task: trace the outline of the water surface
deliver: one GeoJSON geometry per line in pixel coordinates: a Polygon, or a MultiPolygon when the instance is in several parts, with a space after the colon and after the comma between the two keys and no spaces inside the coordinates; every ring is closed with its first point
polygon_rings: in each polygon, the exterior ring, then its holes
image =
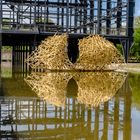
{"type": "Polygon", "coordinates": [[[18,67],[12,67],[10,63],[5,65],[3,62],[1,69],[0,90],[0,136],[2,140],[9,139],[21,139],[26,140],[30,139],[34,140],[38,139],[45,140],[117,140],[139,140],[140,136],[140,124],[139,126],[140,118],[140,74],[130,73],[108,72],[47,72],[43,73],[37,72],[28,72],[18,67]]]}

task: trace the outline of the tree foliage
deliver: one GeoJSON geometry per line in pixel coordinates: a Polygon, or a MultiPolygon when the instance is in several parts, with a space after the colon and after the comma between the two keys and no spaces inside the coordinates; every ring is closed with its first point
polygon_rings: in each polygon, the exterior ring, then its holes
{"type": "Polygon", "coordinates": [[[140,27],[140,16],[138,16],[134,18],[134,28],[136,28],[140,27]]]}
{"type": "Polygon", "coordinates": [[[138,29],[137,27],[134,31],[134,39],[135,43],[140,44],[140,26],[138,29]]]}
{"type": "Polygon", "coordinates": [[[135,18],[134,25],[134,44],[132,48],[131,49],[130,55],[134,57],[138,60],[140,60],[140,16],[139,16],[135,18]]]}

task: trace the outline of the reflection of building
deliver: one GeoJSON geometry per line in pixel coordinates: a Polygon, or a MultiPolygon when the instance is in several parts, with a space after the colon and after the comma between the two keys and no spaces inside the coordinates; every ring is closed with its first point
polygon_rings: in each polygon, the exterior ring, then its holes
{"type": "Polygon", "coordinates": [[[66,108],[60,107],[55,107],[46,103],[46,102],[36,97],[27,97],[29,98],[21,97],[0,97],[0,132],[1,130],[0,137],[3,138],[19,138],[28,139],[33,138],[31,139],[43,138],[47,140],[56,139],[68,140],[79,139],[84,139],[89,140],[93,139],[98,140],[100,139],[105,140],[109,140],[109,136],[113,140],[117,140],[121,137],[123,137],[123,140],[131,140],[131,95],[127,81],[122,89],[117,93],[113,99],[107,102],[102,104],[96,108],[92,108],[89,110],[82,105],[78,104],[75,98],[70,97],[66,99],[66,108]]]}

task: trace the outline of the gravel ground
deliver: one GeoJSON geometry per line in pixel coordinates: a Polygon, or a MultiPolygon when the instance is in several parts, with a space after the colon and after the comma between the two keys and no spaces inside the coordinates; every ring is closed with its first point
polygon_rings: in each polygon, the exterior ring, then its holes
{"type": "Polygon", "coordinates": [[[120,69],[116,71],[123,71],[132,72],[136,72],[140,73],[140,63],[126,63],[128,64],[123,64],[118,68],[120,69]]]}

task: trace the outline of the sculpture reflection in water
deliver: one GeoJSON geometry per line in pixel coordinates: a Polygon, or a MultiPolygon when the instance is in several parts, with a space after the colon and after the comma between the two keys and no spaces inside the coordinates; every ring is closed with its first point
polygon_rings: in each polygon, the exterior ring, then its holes
{"type": "Polygon", "coordinates": [[[66,101],[66,96],[69,96],[74,94],[74,92],[78,92],[76,94],[76,98],[78,103],[83,104],[87,107],[98,107],[100,103],[103,103],[111,99],[122,86],[124,82],[126,77],[126,73],[112,72],[54,72],[42,73],[32,72],[25,80],[32,89],[34,91],[35,91],[38,96],[46,101],[51,104],[59,107],[61,106],[65,107],[66,101]],[[79,89],[74,88],[74,85],[69,85],[75,83],[78,88],[79,89]],[[70,81],[70,79],[73,79],[73,83],[68,81],[70,81]],[[72,89],[67,89],[70,88],[72,89]]]}
{"type": "MultiPolygon", "coordinates": [[[[129,88],[129,84],[125,74],[121,73],[111,72],[93,72],[62,72],[56,73],[52,72],[50,73],[31,73],[31,75],[25,79],[26,81],[39,96],[45,100],[42,100],[35,96],[28,97],[22,96],[4,96],[0,98],[0,112],[1,116],[0,129],[1,132],[0,137],[2,139],[44,139],[49,140],[53,139],[70,140],[82,140],[80,139],[89,140],[120,140],[123,136],[123,140],[131,140],[132,135],[131,100],[131,89],[129,88]],[[117,91],[125,80],[125,82],[122,87],[118,92],[117,91]],[[114,96],[113,100],[108,100],[113,97],[114,96]],[[85,105],[92,108],[84,107],[85,105]],[[106,102],[100,105],[98,105],[103,102],[106,102]],[[47,103],[50,102],[51,104],[47,103]],[[66,107],[59,107],[64,106],[66,107]]],[[[19,88],[20,90],[18,91],[19,95],[23,89],[19,88]]],[[[22,86],[21,82],[17,85],[22,86]]],[[[27,83],[24,85],[28,87],[27,83]]]]}
{"type": "Polygon", "coordinates": [[[55,72],[49,73],[37,73],[34,72],[24,80],[30,85],[32,89],[40,98],[45,100],[49,103],[54,104],[56,106],[65,106],[66,94],[66,90],[67,84],[71,75],[68,73],[61,73],[63,72],[57,73],[53,73],[55,72]]]}

